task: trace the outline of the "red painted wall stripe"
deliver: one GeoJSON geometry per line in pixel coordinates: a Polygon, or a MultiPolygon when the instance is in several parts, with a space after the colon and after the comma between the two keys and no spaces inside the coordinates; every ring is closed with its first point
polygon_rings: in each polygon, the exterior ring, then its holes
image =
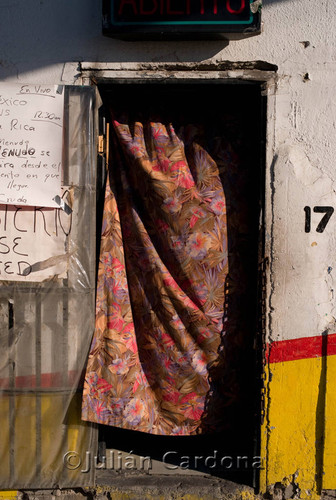
{"type": "Polygon", "coordinates": [[[295,360],[312,358],[316,358],[329,355],[336,355],[336,333],[316,336],[312,337],[303,337],[305,338],[286,340],[273,342],[267,346],[267,358],[270,363],[275,363],[295,360]]]}
{"type": "MultiPolygon", "coordinates": [[[[273,342],[267,346],[266,357],[269,363],[276,363],[288,361],[312,358],[316,358],[329,355],[336,355],[336,333],[324,335],[287,340],[273,342]]],[[[59,373],[43,373],[41,376],[41,388],[47,388],[62,387],[63,374],[59,373]]],[[[26,376],[19,376],[15,378],[15,388],[36,388],[36,375],[28,375],[26,376]]],[[[75,371],[69,371],[67,383],[71,388],[77,382],[79,389],[83,384],[84,373],[79,374],[75,371]]],[[[0,389],[9,389],[9,378],[0,379],[0,389]]]]}
{"type": "MultiPolygon", "coordinates": [[[[78,389],[82,388],[85,373],[83,372],[69,371],[67,379],[65,381],[63,373],[58,372],[52,373],[42,373],[40,377],[41,383],[40,388],[44,389],[53,388],[59,388],[70,389],[76,385],[78,389]]],[[[27,375],[23,376],[19,376],[15,377],[15,388],[20,389],[35,389],[38,391],[39,387],[37,387],[36,375],[27,375]]],[[[6,390],[10,389],[10,382],[9,378],[2,378],[0,381],[0,390],[6,390]]]]}

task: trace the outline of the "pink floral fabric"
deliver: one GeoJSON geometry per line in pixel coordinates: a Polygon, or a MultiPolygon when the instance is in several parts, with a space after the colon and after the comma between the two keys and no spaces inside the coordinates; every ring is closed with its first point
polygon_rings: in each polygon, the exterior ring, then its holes
{"type": "Polygon", "coordinates": [[[187,162],[183,144],[170,125],[167,129],[162,123],[151,123],[144,133],[144,125],[136,123],[132,134],[128,126],[114,121],[115,151],[106,188],[97,289],[96,327],[88,361],[83,398],[83,420],[161,435],[188,435],[215,430],[221,416],[216,415],[221,409],[211,402],[216,396],[223,358],[220,348],[224,314],[225,282],[228,270],[226,203],[217,165],[202,147],[195,143],[191,144],[187,162]]]}

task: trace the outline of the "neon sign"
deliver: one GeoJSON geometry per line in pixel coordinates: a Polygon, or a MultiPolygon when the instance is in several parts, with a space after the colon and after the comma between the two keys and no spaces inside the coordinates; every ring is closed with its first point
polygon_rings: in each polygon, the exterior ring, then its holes
{"type": "Polygon", "coordinates": [[[138,39],[145,35],[159,35],[162,39],[166,35],[174,37],[201,38],[209,38],[216,37],[233,38],[236,33],[244,36],[260,33],[260,12],[253,9],[253,0],[104,0],[103,5],[103,13],[104,17],[103,32],[107,36],[138,35],[138,39]]]}

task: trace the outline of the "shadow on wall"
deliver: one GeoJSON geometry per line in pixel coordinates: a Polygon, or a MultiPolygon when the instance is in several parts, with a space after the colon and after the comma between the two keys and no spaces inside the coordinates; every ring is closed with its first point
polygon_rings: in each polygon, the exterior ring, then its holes
{"type": "MultiPolygon", "coordinates": [[[[220,41],[160,42],[128,42],[117,40],[113,40],[102,35],[102,8],[101,1],[93,0],[60,0],[56,2],[52,0],[18,0],[14,2],[7,0],[0,0],[0,29],[2,41],[0,49],[0,79],[15,77],[32,72],[42,68],[56,66],[65,62],[83,61],[132,62],[154,62],[200,61],[208,59],[216,55],[230,43],[224,40],[220,41]]],[[[289,0],[264,0],[264,8],[271,4],[291,1],[289,0]]],[[[60,74],[58,69],[55,74],[60,74]]]]}

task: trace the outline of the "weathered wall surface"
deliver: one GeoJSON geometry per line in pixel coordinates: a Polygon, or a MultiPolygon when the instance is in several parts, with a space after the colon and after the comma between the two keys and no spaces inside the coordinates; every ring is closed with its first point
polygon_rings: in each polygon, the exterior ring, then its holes
{"type": "Polygon", "coordinates": [[[329,249],[334,247],[333,235],[334,223],[333,218],[322,235],[316,234],[315,229],[320,217],[317,213],[313,217],[311,234],[301,235],[303,206],[332,205],[334,193],[334,154],[336,143],[336,105],[334,100],[336,61],[336,37],[332,29],[334,14],[332,2],[307,0],[265,0],[262,11],[263,31],[261,35],[240,41],[174,42],[126,42],[103,37],[101,33],[101,5],[94,0],[25,1],[7,2],[3,0],[1,4],[0,28],[2,41],[0,49],[0,79],[7,81],[41,83],[73,83],[78,75],[78,62],[126,63],[133,62],[158,62],[241,61],[263,60],[278,66],[278,77],[273,121],[269,126],[272,130],[272,146],[276,159],[274,164],[275,180],[274,202],[276,207],[274,232],[275,250],[278,254],[274,269],[277,275],[277,285],[273,298],[273,306],[283,313],[273,317],[274,339],[295,338],[302,336],[314,336],[328,328],[333,328],[332,273],[328,268],[334,268],[329,249]]]}
{"type": "Polygon", "coordinates": [[[124,42],[103,37],[101,33],[101,4],[95,0],[15,0],[0,0],[0,81],[32,83],[80,83],[81,63],[105,63],[128,70],[129,63],[162,63],[166,62],[195,63],[207,60],[216,64],[222,61],[265,61],[278,67],[277,77],[269,89],[266,201],[267,215],[267,252],[270,259],[268,291],[268,310],[267,339],[269,344],[267,397],[268,401],[266,425],[263,431],[263,452],[266,458],[266,468],[262,475],[262,487],[282,481],[290,483],[294,475],[303,496],[312,497],[324,489],[336,488],[335,432],[331,425],[336,412],[336,403],[332,388],[332,378],[336,371],[335,354],[335,276],[336,214],[332,215],[324,231],[317,233],[316,228],[324,213],[314,212],[314,207],[335,207],[336,92],[336,58],[335,11],[333,3],[328,0],[265,0],[262,9],[263,30],[260,35],[240,41],[174,42],[124,42]],[[305,233],[305,207],[311,208],[311,230],[305,233]]]}

